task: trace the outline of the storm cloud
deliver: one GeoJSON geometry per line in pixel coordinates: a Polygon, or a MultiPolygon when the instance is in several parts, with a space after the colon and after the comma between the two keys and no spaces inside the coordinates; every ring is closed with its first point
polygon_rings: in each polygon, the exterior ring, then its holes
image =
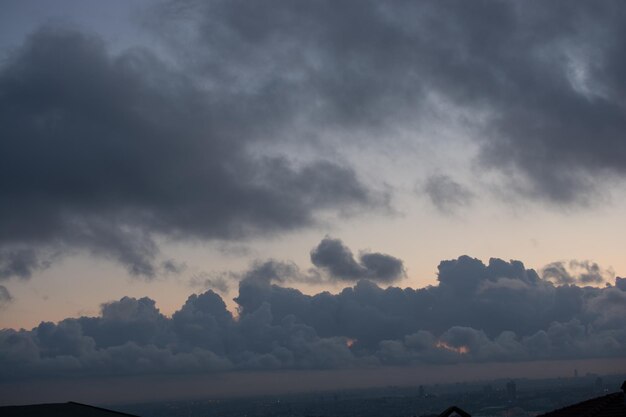
{"type": "Polygon", "coordinates": [[[439,119],[444,125],[460,123],[479,146],[478,167],[504,174],[502,186],[526,197],[543,199],[557,204],[590,203],[602,189],[600,180],[626,177],[624,74],[626,63],[626,6],[617,0],[594,4],[583,1],[530,2],[502,1],[480,1],[467,4],[452,1],[394,2],[364,1],[298,1],[274,0],[269,2],[172,0],[162,4],[153,23],[166,40],[182,52],[199,77],[211,80],[246,81],[249,89],[292,106],[284,113],[303,123],[322,127],[336,133],[343,131],[369,132],[369,137],[389,139],[397,128],[410,128],[439,119]]]}
{"type": "Polygon", "coordinates": [[[233,316],[220,296],[211,290],[190,296],[184,305],[169,318],[161,314],[151,298],[125,298],[102,305],[100,316],[65,319],[57,324],[44,322],[31,330],[0,330],[0,378],[13,380],[46,375],[115,375],[165,373],[189,373],[253,369],[324,369],[388,365],[401,366],[424,363],[490,362],[611,357],[626,355],[626,294],[618,277],[616,285],[601,288],[560,285],[541,279],[534,270],[525,268],[521,262],[492,259],[486,264],[477,259],[463,256],[457,259],[444,261],[439,264],[438,285],[419,289],[391,287],[384,289],[365,279],[335,294],[324,292],[312,295],[259,278],[258,272],[252,272],[240,282],[237,299],[238,317],[233,316]]]}
{"type": "MultiPolygon", "coordinates": [[[[136,47],[112,54],[98,36],[58,27],[42,27],[6,57],[0,68],[0,276],[28,278],[64,255],[78,251],[120,262],[133,275],[149,277],[169,272],[156,239],[161,238],[186,241],[232,240],[291,231],[318,224],[321,213],[344,214],[388,205],[388,196],[365,183],[339,152],[319,152],[336,158],[321,157],[311,150],[328,138],[354,140],[362,147],[378,142],[392,150],[394,134],[432,123],[459,126],[478,149],[475,172],[497,172],[500,186],[512,194],[559,204],[590,203],[603,189],[606,178],[623,180],[626,175],[624,72],[626,65],[626,6],[617,0],[592,5],[585,1],[549,2],[480,1],[470,4],[442,1],[409,2],[272,0],[267,2],[174,0],[161,2],[143,15],[144,27],[151,30],[158,48],[136,47]],[[283,145],[293,153],[277,151],[283,145]]],[[[437,207],[448,210],[468,203],[470,194],[443,171],[442,177],[431,177],[425,190],[437,207]]],[[[344,277],[361,277],[357,271],[394,269],[389,259],[372,253],[354,264],[342,263],[344,277]]]]}
{"type": "Polygon", "coordinates": [[[121,262],[131,274],[149,277],[169,270],[167,261],[160,265],[160,251],[154,237],[161,236],[184,240],[239,239],[259,234],[272,234],[315,225],[319,209],[334,212],[385,203],[365,186],[350,167],[321,159],[297,163],[282,155],[257,155],[249,146],[263,146],[263,136],[279,130],[265,112],[268,97],[253,105],[239,92],[205,91],[182,73],[174,71],[147,49],[131,49],[112,56],[98,37],[60,28],[44,28],[30,36],[25,44],[9,55],[0,69],[0,244],[0,279],[15,276],[26,278],[51,264],[50,252],[57,256],[79,250],[121,262]]]}

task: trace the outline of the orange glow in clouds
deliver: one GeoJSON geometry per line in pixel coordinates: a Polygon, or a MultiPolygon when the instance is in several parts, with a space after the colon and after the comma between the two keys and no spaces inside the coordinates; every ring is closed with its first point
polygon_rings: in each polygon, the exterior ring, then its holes
{"type": "Polygon", "coordinates": [[[440,341],[438,341],[436,345],[436,347],[441,348],[459,353],[460,354],[465,354],[469,353],[469,348],[466,346],[455,347],[451,346],[444,342],[440,341]]]}

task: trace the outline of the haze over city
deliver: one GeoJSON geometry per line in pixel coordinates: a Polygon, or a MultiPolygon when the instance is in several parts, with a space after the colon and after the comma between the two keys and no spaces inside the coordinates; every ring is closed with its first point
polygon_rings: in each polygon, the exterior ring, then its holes
{"type": "Polygon", "coordinates": [[[454,1],[156,0],[152,1],[0,0],[0,404],[70,400],[68,390],[91,402],[192,398],[430,383],[497,378],[554,378],[580,369],[590,373],[626,373],[626,263],[623,233],[626,226],[626,5],[619,1],[454,1]]]}

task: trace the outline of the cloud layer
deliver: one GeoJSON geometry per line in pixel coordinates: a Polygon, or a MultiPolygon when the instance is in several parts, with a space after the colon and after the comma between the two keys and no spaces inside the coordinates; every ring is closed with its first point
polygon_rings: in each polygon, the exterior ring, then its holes
{"type": "Polygon", "coordinates": [[[163,316],[150,298],[125,298],[103,305],[100,316],[64,320],[56,324],[44,322],[32,330],[0,330],[0,378],[13,380],[48,375],[91,375],[205,372],[250,369],[310,369],[427,363],[513,361],[625,356],[626,352],[626,292],[621,278],[616,278],[616,285],[603,288],[557,285],[542,279],[520,262],[491,259],[487,265],[476,259],[464,256],[457,259],[440,262],[438,285],[421,289],[390,287],[384,290],[371,281],[363,280],[337,294],[326,292],[308,296],[295,289],[277,285],[253,272],[241,281],[237,298],[239,315],[236,319],[227,309],[221,297],[212,291],[190,296],[185,304],[170,318],[163,316]]]}
{"type": "Polygon", "coordinates": [[[296,1],[276,0],[260,4],[243,1],[211,1],[175,0],[164,3],[160,10],[159,29],[171,43],[193,59],[197,76],[239,83],[245,80],[251,90],[294,106],[285,113],[299,120],[336,130],[368,131],[372,137],[392,138],[394,129],[442,121],[444,125],[460,122],[480,147],[478,166],[503,172],[515,193],[563,204],[592,200],[600,179],[626,176],[626,150],[622,133],[626,127],[624,70],[626,66],[626,6],[617,0],[592,5],[584,1],[551,2],[481,1],[470,4],[436,1],[383,3],[376,1],[296,1]]]}
{"type": "Polygon", "coordinates": [[[182,73],[173,71],[147,49],[132,49],[117,55],[109,55],[101,39],[74,31],[48,27],[32,35],[0,68],[0,235],[0,279],[13,276],[27,278],[63,254],[80,250],[119,261],[134,275],[151,276],[168,269],[168,261],[161,265],[156,236],[187,240],[234,239],[291,230],[314,225],[321,210],[335,212],[382,203],[347,166],[320,159],[297,164],[280,155],[255,155],[250,145],[263,144],[263,136],[274,129],[272,118],[267,119],[265,100],[254,105],[238,92],[205,91],[182,73]]]}
{"type": "MultiPolygon", "coordinates": [[[[626,66],[626,7],[619,0],[590,5],[587,1],[550,2],[480,1],[470,5],[451,2],[305,1],[272,0],[268,2],[171,0],[160,2],[143,20],[159,40],[158,48],[133,48],[112,55],[97,36],[50,26],[34,33],[0,65],[0,278],[30,276],[66,254],[81,250],[122,263],[131,274],[149,277],[167,270],[168,258],[160,254],[157,237],[193,241],[240,239],[259,234],[273,234],[315,225],[322,215],[387,205],[386,199],[363,183],[347,161],[320,158],[312,150],[327,137],[357,141],[361,147],[378,142],[392,149],[395,134],[435,123],[458,126],[477,146],[479,171],[495,170],[511,194],[563,204],[590,202],[608,179],[624,179],[626,172],[624,70],[626,66]],[[298,150],[298,158],[275,151],[282,147],[298,150]]],[[[444,173],[427,179],[425,191],[444,212],[467,203],[473,195],[444,173]]],[[[387,268],[387,260],[373,255],[361,258],[361,268],[387,268]]],[[[362,275],[355,266],[344,265],[343,274],[362,275]]]]}

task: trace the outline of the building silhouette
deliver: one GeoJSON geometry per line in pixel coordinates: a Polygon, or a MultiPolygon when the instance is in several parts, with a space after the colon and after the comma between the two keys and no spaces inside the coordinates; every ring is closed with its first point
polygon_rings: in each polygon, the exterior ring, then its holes
{"type": "Polygon", "coordinates": [[[513,381],[509,381],[506,385],[506,387],[507,397],[509,401],[515,401],[517,397],[516,387],[516,383],[513,381]]]}

